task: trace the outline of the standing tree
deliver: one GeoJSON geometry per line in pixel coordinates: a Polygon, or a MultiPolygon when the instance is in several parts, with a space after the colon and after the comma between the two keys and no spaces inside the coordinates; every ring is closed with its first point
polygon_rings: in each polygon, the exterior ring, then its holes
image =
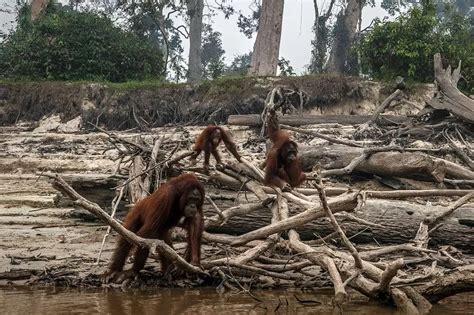
{"type": "Polygon", "coordinates": [[[203,32],[203,40],[201,52],[202,72],[202,77],[205,79],[215,79],[221,76],[225,70],[224,56],[225,52],[222,46],[221,33],[217,31],[214,31],[211,24],[205,24],[203,32]]]}
{"type": "Polygon", "coordinates": [[[345,67],[349,57],[351,48],[356,32],[363,4],[361,0],[348,0],[346,8],[341,11],[338,15],[334,29],[334,41],[333,45],[326,69],[328,72],[340,74],[345,73],[345,67]]]}
{"type": "MultiPolygon", "coordinates": [[[[182,37],[188,37],[185,25],[177,25],[174,17],[182,15],[186,13],[182,8],[181,0],[153,0],[143,1],[121,1],[115,9],[117,15],[124,16],[128,19],[129,29],[139,37],[152,43],[158,53],[162,54],[164,61],[163,73],[169,80],[179,81],[186,78],[186,64],[183,55],[182,37]]],[[[99,11],[101,10],[107,14],[112,14],[108,8],[103,6],[99,11]]]]}
{"type": "Polygon", "coordinates": [[[259,75],[263,76],[268,75],[275,75],[277,70],[281,35],[284,4],[284,0],[262,0],[262,7],[259,21],[257,37],[254,46],[249,74],[254,75],[259,75]]]}
{"type": "Polygon", "coordinates": [[[330,28],[329,27],[328,22],[333,15],[333,10],[336,0],[331,0],[327,9],[325,13],[321,8],[321,13],[317,3],[317,0],[313,0],[314,7],[315,13],[315,20],[313,25],[314,39],[312,42],[311,60],[310,64],[308,68],[311,73],[322,73],[327,60],[327,54],[329,43],[330,28]]]}
{"type": "Polygon", "coordinates": [[[244,76],[248,73],[250,66],[251,62],[252,54],[251,52],[235,56],[231,63],[225,70],[224,75],[233,76],[244,76]]]}
{"type": "Polygon", "coordinates": [[[31,19],[32,21],[36,20],[44,9],[45,9],[49,2],[49,0],[32,0],[31,5],[31,19]]]}
{"type": "Polygon", "coordinates": [[[188,77],[188,82],[198,81],[201,80],[202,75],[201,60],[201,48],[203,25],[203,11],[204,5],[203,0],[188,0],[187,3],[188,15],[190,19],[189,36],[190,47],[189,50],[188,77]]]}

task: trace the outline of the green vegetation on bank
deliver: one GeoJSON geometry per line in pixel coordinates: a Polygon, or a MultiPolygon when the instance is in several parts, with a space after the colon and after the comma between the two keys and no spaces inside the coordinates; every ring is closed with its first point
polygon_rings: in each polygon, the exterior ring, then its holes
{"type": "Polygon", "coordinates": [[[373,29],[363,36],[360,46],[362,60],[363,72],[376,79],[392,79],[397,76],[401,76],[409,80],[420,82],[433,82],[434,77],[433,64],[433,54],[440,52],[446,64],[457,66],[458,62],[462,61],[460,88],[470,94],[474,93],[474,37],[474,27],[472,18],[461,16],[448,7],[442,16],[437,15],[435,6],[429,3],[420,8],[416,7],[401,15],[393,22],[376,20],[373,29]]]}
{"type": "MultiPolygon", "coordinates": [[[[71,84],[102,83],[114,89],[122,90],[173,87],[177,84],[166,80],[173,77],[164,67],[163,48],[157,39],[141,29],[124,23],[119,27],[103,14],[81,10],[59,4],[53,1],[36,21],[31,21],[29,5],[25,5],[19,10],[16,27],[0,44],[0,82],[67,81],[71,84]]],[[[391,81],[397,76],[403,76],[406,82],[433,82],[433,55],[440,51],[446,64],[456,65],[462,60],[462,77],[459,83],[460,89],[469,94],[474,94],[474,27],[472,18],[461,16],[448,7],[441,15],[428,0],[424,5],[416,6],[393,21],[376,20],[373,27],[363,32],[358,46],[352,48],[355,57],[359,51],[361,72],[357,63],[354,73],[364,73],[371,79],[391,81]]],[[[219,33],[206,25],[203,43],[203,80],[195,88],[215,96],[224,91],[236,95],[255,83],[256,78],[245,77],[251,58],[251,53],[237,56],[227,67],[224,63],[222,42],[219,33]]],[[[294,72],[290,64],[283,57],[279,64],[281,74],[293,77],[294,72]]],[[[331,84],[323,88],[338,90],[334,80],[329,80],[331,84]]],[[[168,66],[172,63],[173,56],[168,55],[168,66]]],[[[297,80],[304,80],[305,76],[299,76],[297,80]]]]}
{"type": "Polygon", "coordinates": [[[114,26],[112,21],[108,18],[94,13],[74,11],[70,7],[50,4],[43,15],[35,21],[30,20],[29,6],[22,7],[17,18],[17,28],[9,34],[0,45],[0,72],[4,77],[57,80],[91,80],[119,82],[130,80],[140,80],[152,78],[158,79],[162,76],[163,68],[163,58],[161,52],[157,51],[151,44],[131,33],[114,26]]]}

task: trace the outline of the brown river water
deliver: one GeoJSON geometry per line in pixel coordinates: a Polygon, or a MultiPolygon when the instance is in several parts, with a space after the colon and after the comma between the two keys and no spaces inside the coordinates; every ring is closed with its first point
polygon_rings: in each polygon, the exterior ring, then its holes
{"type": "MultiPolygon", "coordinates": [[[[5,288],[0,290],[0,314],[98,314],[236,314],[332,314],[331,297],[331,291],[325,290],[313,292],[303,292],[295,290],[258,290],[252,291],[253,295],[263,302],[258,302],[247,294],[241,293],[226,293],[219,295],[215,289],[170,289],[121,291],[117,290],[101,290],[97,291],[64,289],[25,289],[5,288]]],[[[435,305],[431,313],[444,315],[457,314],[474,314],[474,293],[456,295],[439,304],[435,305]]],[[[343,314],[374,314],[378,315],[393,314],[399,314],[393,308],[381,306],[362,297],[353,299],[345,305],[343,314]]]]}

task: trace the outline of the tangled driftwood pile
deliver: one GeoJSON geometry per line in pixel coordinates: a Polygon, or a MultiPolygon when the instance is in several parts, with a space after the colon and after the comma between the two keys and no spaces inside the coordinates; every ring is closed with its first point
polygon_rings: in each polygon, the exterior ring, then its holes
{"type": "MultiPolygon", "coordinates": [[[[191,167],[186,159],[193,151],[184,151],[158,136],[153,144],[139,140],[129,141],[109,132],[111,147],[119,152],[117,173],[128,174],[117,188],[111,214],[81,196],[58,175],[48,174],[54,181],[54,186],[70,197],[75,204],[93,213],[128,240],[138,246],[150,248],[151,254],[165,256],[182,269],[205,278],[218,279],[220,289],[251,291],[252,286],[293,285],[303,287],[319,286],[328,278],[334,287],[336,307],[340,308],[347,299],[349,287],[375,300],[394,305],[401,310],[412,313],[428,313],[432,303],[454,294],[474,289],[474,263],[456,247],[473,250],[473,209],[466,204],[474,197],[474,173],[471,147],[474,100],[456,94],[456,75],[437,66],[437,78],[440,90],[435,100],[429,100],[430,109],[424,109],[417,119],[390,119],[379,115],[394,101],[403,99],[404,91],[397,90],[384,102],[373,116],[358,127],[352,139],[342,139],[310,129],[302,129],[284,125],[279,126],[312,138],[327,140],[322,146],[303,148],[300,153],[309,178],[306,187],[286,192],[262,185],[263,173],[257,160],[243,159],[242,163],[230,162],[206,175],[199,167],[191,167]],[[206,216],[202,250],[202,269],[190,265],[174,250],[162,241],[141,238],[123,228],[114,217],[118,204],[127,193],[132,204],[154,190],[168,177],[181,172],[194,172],[209,187],[206,200],[216,214],[206,216]],[[413,233],[403,225],[414,225],[399,214],[391,214],[390,220],[398,223],[390,225],[384,215],[375,218],[371,209],[391,206],[386,199],[407,199],[406,204],[416,198],[430,198],[434,197],[461,197],[455,201],[434,209],[426,199],[423,203],[427,214],[413,233]],[[353,244],[354,226],[370,229],[386,245],[362,246],[353,244]],[[348,181],[356,181],[363,173],[393,190],[356,189],[346,189],[348,181]],[[236,198],[236,194],[246,194],[248,202],[222,209],[215,200],[236,198]],[[465,212],[472,217],[449,225],[456,232],[443,230],[445,223],[457,212],[465,212]],[[264,213],[271,217],[270,224],[243,219],[256,213],[264,213]],[[446,148],[415,147],[420,139],[447,144],[446,148]],[[462,164],[441,158],[447,151],[458,157],[462,164]],[[239,231],[232,231],[232,221],[247,225],[239,231]],[[313,237],[300,238],[300,234],[309,229],[313,237]],[[441,231],[435,247],[429,240],[441,231]],[[326,230],[321,234],[321,222],[325,222],[326,230]],[[390,237],[392,228],[399,237],[390,237]],[[229,233],[210,233],[213,229],[229,233]],[[228,231],[241,232],[233,235],[228,231]]],[[[304,93],[276,88],[268,93],[266,112],[260,117],[230,117],[231,123],[262,125],[271,109],[295,110],[304,102],[304,93]]],[[[180,253],[184,247],[179,242],[174,248],[180,253]]],[[[174,237],[183,239],[179,229],[174,237]]],[[[403,208],[403,201],[396,205],[403,208]]],[[[293,117],[293,126],[298,118],[293,117]]]]}

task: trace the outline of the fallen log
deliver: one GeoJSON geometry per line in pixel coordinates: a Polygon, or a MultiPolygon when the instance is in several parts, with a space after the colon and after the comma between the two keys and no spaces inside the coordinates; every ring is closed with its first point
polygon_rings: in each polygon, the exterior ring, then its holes
{"type": "MultiPolygon", "coordinates": [[[[355,125],[362,124],[368,121],[372,118],[372,115],[286,115],[278,118],[281,124],[292,126],[296,126],[318,124],[338,123],[344,125],[355,125]]],[[[258,127],[262,125],[262,120],[259,114],[250,114],[248,115],[230,115],[228,118],[228,124],[233,125],[247,126],[254,127],[258,127]]],[[[382,126],[386,121],[397,123],[409,122],[410,118],[405,116],[385,115],[380,115],[379,119],[382,126]]]]}
{"type": "Polygon", "coordinates": [[[449,296],[451,296],[455,293],[469,292],[474,290],[474,265],[469,265],[465,266],[462,266],[446,272],[446,274],[442,277],[438,277],[424,285],[420,289],[425,297],[427,297],[430,302],[437,302],[449,296]]]}
{"type": "Polygon", "coordinates": [[[108,207],[115,196],[115,192],[113,188],[126,179],[122,176],[103,174],[76,174],[70,173],[68,174],[62,174],[63,178],[81,195],[87,199],[98,204],[103,207],[108,207]]]}
{"type": "MultiPolygon", "coordinates": [[[[368,227],[360,223],[347,220],[343,218],[339,219],[344,227],[347,235],[354,241],[358,243],[372,243],[376,241],[383,244],[400,244],[408,242],[414,238],[421,222],[427,216],[443,207],[428,205],[421,205],[404,201],[368,200],[361,210],[354,214],[358,217],[380,225],[368,227]]],[[[468,204],[450,216],[440,228],[431,235],[430,245],[447,244],[464,249],[470,252],[474,252],[474,204],[468,204]]],[[[267,208],[261,208],[245,214],[246,216],[230,218],[224,225],[209,227],[207,231],[211,232],[235,235],[245,234],[270,224],[271,214],[267,208]]],[[[327,219],[319,219],[306,224],[301,228],[296,228],[303,240],[315,239],[326,236],[334,231],[327,219]]],[[[291,216],[301,212],[291,207],[291,216]]],[[[210,216],[215,214],[210,210],[204,214],[210,216]]]]}
{"type": "MultiPolygon", "coordinates": [[[[474,173],[468,169],[454,163],[441,159],[432,157],[426,154],[418,152],[379,152],[373,154],[355,167],[353,171],[356,171],[383,176],[400,177],[410,177],[416,174],[421,174],[430,176],[440,183],[445,177],[457,179],[474,179],[474,173]]],[[[349,165],[355,159],[359,157],[364,153],[364,149],[360,148],[337,145],[332,146],[310,147],[302,148],[300,156],[304,171],[310,171],[315,165],[320,164],[324,170],[341,169],[349,165]]]]}

